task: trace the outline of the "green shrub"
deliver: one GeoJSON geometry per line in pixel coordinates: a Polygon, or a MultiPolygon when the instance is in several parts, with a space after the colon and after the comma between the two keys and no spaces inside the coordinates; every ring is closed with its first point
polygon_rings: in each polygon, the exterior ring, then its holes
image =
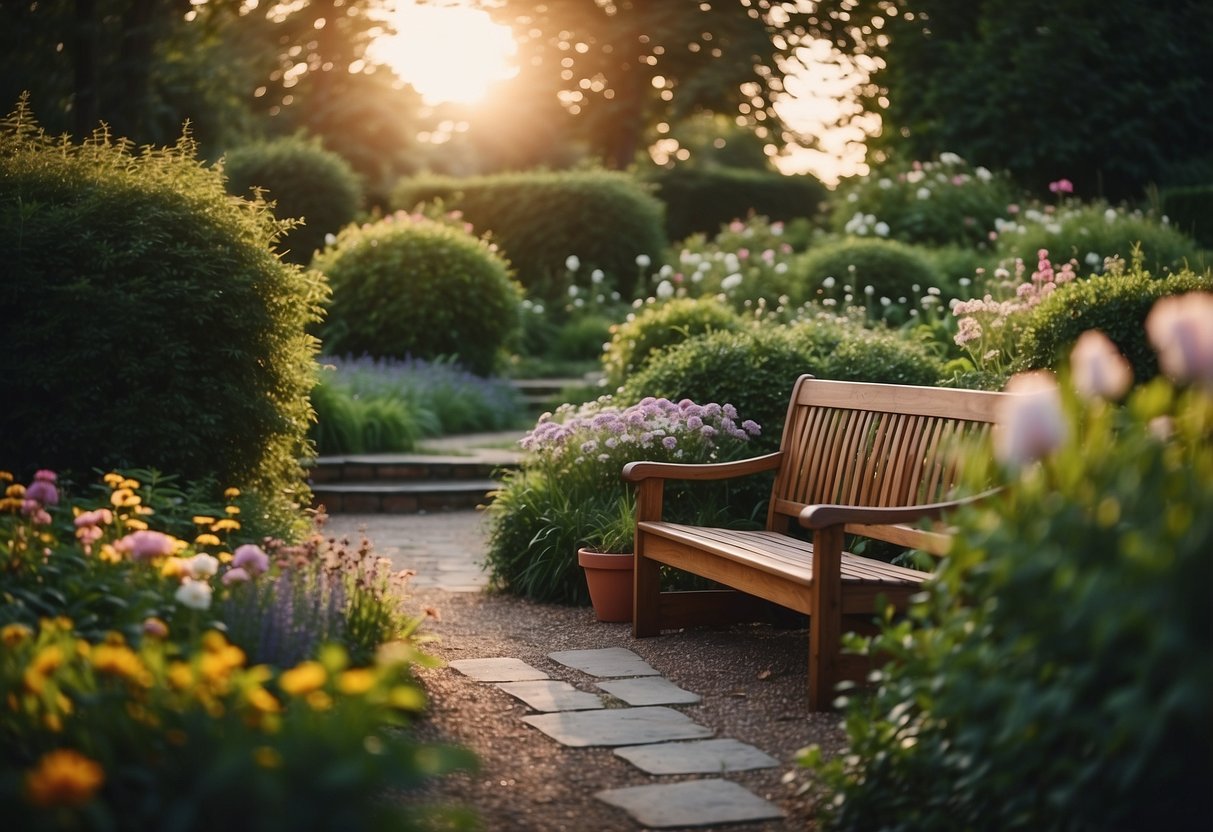
{"type": "Polygon", "coordinates": [[[845,754],[828,761],[812,748],[803,757],[827,788],[820,800],[826,830],[1137,830],[1198,827],[1212,817],[1213,667],[1206,659],[1213,651],[1208,604],[1213,562],[1213,401],[1205,390],[1177,394],[1162,378],[1134,392],[1125,407],[1082,404],[1066,393],[1068,441],[1038,464],[1023,466],[1000,496],[986,507],[951,518],[960,532],[940,571],[906,621],[888,622],[869,648],[895,660],[883,669],[874,695],[852,697],[845,721],[849,737],[845,754]],[[1166,437],[1150,425],[1169,424],[1166,437]]]}
{"type": "Polygon", "coordinates": [[[920,251],[904,243],[887,240],[849,238],[815,247],[804,255],[801,267],[806,287],[801,299],[809,298],[818,290],[828,286],[827,279],[832,277],[836,283],[851,286],[856,297],[867,296],[869,317],[879,320],[884,317],[885,308],[901,298],[917,298],[929,287],[938,287],[941,282],[939,274],[933,270],[929,261],[920,251]]]}
{"type": "Polygon", "coordinates": [[[1187,270],[1164,278],[1154,278],[1138,266],[1124,275],[1110,274],[1072,282],[1060,287],[1029,312],[1020,337],[1014,368],[1020,370],[1056,367],[1083,332],[1089,329],[1100,330],[1113,341],[1131,364],[1135,378],[1140,384],[1158,375],[1157,360],[1146,339],[1144,323],[1151,306],[1160,297],[1213,287],[1213,271],[1197,274],[1187,270]]]}
{"type": "Polygon", "coordinates": [[[741,318],[729,307],[713,297],[698,298],[679,298],[646,306],[625,322],[614,327],[603,361],[606,385],[610,388],[618,387],[649,360],[654,353],[695,336],[714,331],[734,331],[742,326],[741,318]]]}
{"type": "Polygon", "coordinates": [[[276,247],[287,261],[307,265],[317,250],[324,248],[326,238],[354,220],[361,207],[362,191],[358,177],[342,157],[323,148],[318,140],[290,137],[240,147],[227,151],[223,165],[230,192],[238,196],[247,196],[253,188],[264,189],[266,199],[274,203],[274,214],[280,218],[302,219],[302,223],[285,234],[276,247]]]}
{"type": "Polygon", "coordinates": [[[445,208],[457,208],[479,233],[490,233],[511,263],[529,296],[545,301],[553,311],[569,286],[567,260],[577,257],[580,271],[603,270],[608,283],[630,298],[634,292],[637,274],[636,257],[643,254],[656,260],[665,246],[661,204],[630,176],[601,172],[521,173],[472,178],[422,177],[403,180],[393,194],[393,205],[408,210],[423,202],[441,202],[445,208]]]}
{"type": "Polygon", "coordinates": [[[0,377],[0,460],[20,473],[37,464],[80,473],[102,467],[151,467],[192,480],[210,479],[256,492],[262,501],[245,519],[284,532],[299,519],[291,507],[308,499],[298,460],[304,453],[315,345],[304,326],[317,318],[324,284],[279,261],[270,250],[278,228],[263,204],[231,199],[218,172],[198,165],[193,144],[185,138],[173,149],[149,150],[137,156],[99,134],[81,146],[43,136],[23,106],[0,129],[0,239],[9,263],[0,276],[0,306],[4,311],[9,364],[0,377]]]}
{"type": "Polygon", "coordinates": [[[730,221],[758,214],[777,222],[818,216],[829,192],[820,181],[809,175],[785,175],[765,171],[731,168],[698,168],[676,166],[655,170],[645,176],[655,187],[657,196],[665,205],[665,229],[670,240],[681,240],[695,233],[714,234],[730,221]]]}
{"type": "Polygon", "coordinates": [[[595,359],[601,356],[605,345],[610,339],[614,323],[609,318],[595,314],[577,316],[561,323],[555,330],[549,348],[553,357],[572,360],[595,359]]]}
{"type": "Polygon", "coordinates": [[[833,195],[832,224],[836,232],[863,236],[872,235],[914,244],[986,246],[998,219],[1005,215],[1009,204],[1016,202],[1017,191],[1006,175],[996,175],[982,167],[973,167],[954,153],[942,153],[936,161],[904,163],[895,160],[864,176],[843,182],[833,195]]]}
{"type": "Polygon", "coordinates": [[[1172,226],[1191,237],[1206,249],[1213,249],[1213,185],[1168,188],[1160,192],[1162,213],[1168,217],[1172,226]]]}
{"type": "Polygon", "coordinates": [[[455,355],[465,368],[485,376],[496,367],[502,347],[519,326],[519,299],[517,286],[510,280],[507,264],[485,242],[447,224],[404,217],[389,218],[377,223],[344,228],[334,245],[319,255],[312,265],[327,276],[333,288],[328,317],[320,334],[326,352],[333,354],[364,354],[374,357],[418,358],[429,359],[455,355]]]}
{"type": "Polygon", "coordinates": [[[323,378],[312,391],[311,399],[317,421],[310,433],[319,455],[397,452],[414,451],[420,437],[437,433],[437,420],[433,413],[423,410],[412,400],[388,396],[365,397],[352,394],[340,385],[333,384],[323,378]]]}
{"type": "Polygon", "coordinates": [[[1204,254],[1195,242],[1171,225],[1165,225],[1139,212],[1130,212],[1097,204],[1087,205],[1065,205],[1053,212],[1043,212],[1033,209],[1024,211],[1019,221],[1005,225],[998,239],[997,248],[999,255],[1005,258],[1018,257],[1029,263],[1035,261],[1039,250],[1046,249],[1058,260],[1076,259],[1082,268],[1100,272],[1108,258],[1131,259],[1136,248],[1140,247],[1145,268],[1157,273],[1179,270],[1183,268],[1203,269],[1206,263],[1204,254]]]}

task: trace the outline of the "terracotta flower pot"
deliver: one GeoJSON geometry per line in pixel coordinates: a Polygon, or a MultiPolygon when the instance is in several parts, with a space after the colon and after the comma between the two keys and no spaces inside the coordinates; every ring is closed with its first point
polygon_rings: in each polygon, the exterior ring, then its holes
{"type": "Polygon", "coordinates": [[[601,553],[582,548],[578,552],[578,563],[584,569],[592,603],[598,620],[604,622],[628,622],[632,621],[634,556],[630,553],[601,553]]]}

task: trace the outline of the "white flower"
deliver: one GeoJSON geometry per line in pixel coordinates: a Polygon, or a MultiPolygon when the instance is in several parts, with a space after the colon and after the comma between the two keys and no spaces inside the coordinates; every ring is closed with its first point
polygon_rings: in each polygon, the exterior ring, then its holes
{"type": "Polygon", "coordinates": [[[910,184],[915,184],[921,181],[925,178],[925,173],[921,170],[911,170],[906,175],[906,182],[910,184]]]}
{"type": "Polygon", "coordinates": [[[539,303],[533,304],[533,310],[535,314],[540,315],[544,313],[545,309],[543,305],[539,303]]]}
{"type": "Polygon", "coordinates": [[[658,273],[662,278],[668,278],[675,272],[672,266],[668,264],[664,264],[660,269],[658,273]]]}
{"type": "Polygon", "coordinates": [[[779,262],[774,266],[774,270],[776,274],[785,274],[788,270],[788,264],[785,262],[779,262]]]}
{"type": "Polygon", "coordinates": [[[331,246],[335,244],[337,240],[336,235],[330,232],[325,234],[324,239],[326,246],[331,246]]]}
{"type": "Polygon", "coordinates": [[[893,182],[886,177],[882,177],[882,178],[878,180],[878,186],[882,189],[888,189],[893,186],[893,182]]]}
{"type": "Polygon", "coordinates": [[[916,197],[920,200],[924,200],[929,199],[931,195],[931,191],[927,187],[923,186],[918,188],[916,192],[916,197]]]}
{"type": "Polygon", "coordinates": [[[1132,370],[1128,362],[1109,338],[1097,330],[1087,330],[1078,339],[1070,355],[1071,368],[1075,387],[1082,396],[1088,399],[1101,398],[1111,400],[1119,399],[1131,387],[1133,376],[1132,370]]]}
{"type": "Polygon", "coordinates": [[[939,156],[939,162],[945,165],[958,165],[963,163],[963,159],[957,154],[953,152],[942,152],[939,156]]]}
{"type": "Polygon", "coordinates": [[[1110,207],[1104,211],[1104,217],[1106,222],[1111,223],[1115,222],[1118,216],[1116,210],[1110,207]]]}
{"type": "Polygon", "coordinates": [[[1084,259],[1087,265],[1094,269],[1099,267],[1102,264],[1103,260],[1099,254],[1095,252],[1088,252],[1084,259]]]}
{"type": "Polygon", "coordinates": [[[1067,434],[1060,393],[1055,378],[1043,370],[1014,376],[1007,384],[1006,391],[1009,395],[1001,399],[996,410],[997,426],[994,433],[994,448],[996,457],[1008,466],[1019,467],[1040,459],[1057,448],[1065,441],[1067,434]]]}
{"type": "Polygon", "coordinates": [[[213,555],[201,553],[183,561],[182,565],[186,574],[195,579],[202,580],[213,576],[218,572],[219,562],[213,555]]]}
{"type": "Polygon", "coordinates": [[[667,299],[673,296],[675,291],[673,284],[668,280],[662,280],[658,285],[656,289],[656,294],[658,298],[667,299]]]}
{"type": "Polygon", "coordinates": [[[1158,352],[1160,367],[1166,375],[1177,381],[1198,383],[1213,392],[1213,294],[1205,292],[1192,292],[1184,295],[1165,297],[1155,303],[1146,320],[1146,329],[1149,340],[1158,352]]]}
{"type": "Polygon", "coordinates": [[[175,599],[183,605],[192,609],[201,610],[209,609],[212,599],[212,587],[206,582],[186,577],[175,593],[175,599]]]}
{"type": "Polygon", "coordinates": [[[987,182],[991,180],[993,176],[989,170],[983,166],[978,166],[974,172],[978,179],[983,182],[987,182]]]}
{"type": "Polygon", "coordinates": [[[729,291],[739,286],[742,282],[743,278],[740,273],[733,273],[722,279],[721,284],[722,290],[729,291]]]}
{"type": "Polygon", "coordinates": [[[592,283],[597,284],[601,283],[605,277],[604,272],[600,269],[594,269],[591,273],[591,279],[592,283]]]}
{"type": "Polygon", "coordinates": [[[880,221],[875,224],[874,229],[876,235],[880,237],[887,237],[890,232],[890,227],[886,222],[880,221]]]}
{"type": "Polygon", "coordinates": [[[858,201],[858,194],[855,192],[849,192],[846,198],[846,202],[853,203],[858,201]]]}
{"type": "Polygon", "coordinates": [[[578,287],[574,285],[570,285],[568,288],[568,295],[573,298],[577,297],[579,292],[578,287]]]}
{"type": "Polygon", "coordinates": [[[565,262],[567,270],[574,272],[578,270],[581,264],[579,258],[575,255],[569,255],[565,262]]]}
{"type": "Polygon", "coordinates": [[[636,256],[635,260],[637,267],[644,269],[649,267],[652,261],[649,255],[642,253],[636,256]]]}
{"type": "Polygon", "coordinates": [[[822,287],[826,289],[833,289],[836,284],[836,279],[832,276],[827,276],[822,282],[822,287]]]}

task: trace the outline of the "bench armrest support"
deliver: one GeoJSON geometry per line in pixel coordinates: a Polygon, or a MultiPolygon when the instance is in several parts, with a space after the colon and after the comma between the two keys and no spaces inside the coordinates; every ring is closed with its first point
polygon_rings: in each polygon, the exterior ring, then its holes
{"type": "Polygon", "coordinates": [[[783,455],[780,450],[763,456],[721,463],[691,464],[644,461],[630,462],[622,468],[622,479],[627,482],[637,483],[649,478],[695,480],[718,480],[742,476],[778,468],[783,455]]]}
{"type": "Polygon", "coordinates": [[[937,519],[944,514],[986,500],[1003,489],[997,488],[972,496],[956,500],[909,506],[885,507],[870,507],[823,504],[807,506],[800,512],[799,521],[804,528],[818,529],[847,524],[884,525],[904,524],[926,519],[937,519]]]}

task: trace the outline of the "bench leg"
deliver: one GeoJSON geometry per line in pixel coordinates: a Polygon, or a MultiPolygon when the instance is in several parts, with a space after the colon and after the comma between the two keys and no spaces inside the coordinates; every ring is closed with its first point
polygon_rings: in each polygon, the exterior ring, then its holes
{"type": "Polygon", "coordinates": [[[644,637],[660,635],[659,605],[660,601],[660,566],[658,562],[643,557],[641,553],[642,547],[638,547],[635,557],[634,580],[633,626],[633,637],[644,637]]]}
{"type": "Polygon", "coordinates": [[[813,601],[810,617],[808,685],[810,711],[829,710],[834,697],[835,687],[839,680],[836,670],[841,649],[841,553],[843,542],[843,527],[838,526],[815,530],[813,538],[814,554],[812,595],[813,601]]]}

